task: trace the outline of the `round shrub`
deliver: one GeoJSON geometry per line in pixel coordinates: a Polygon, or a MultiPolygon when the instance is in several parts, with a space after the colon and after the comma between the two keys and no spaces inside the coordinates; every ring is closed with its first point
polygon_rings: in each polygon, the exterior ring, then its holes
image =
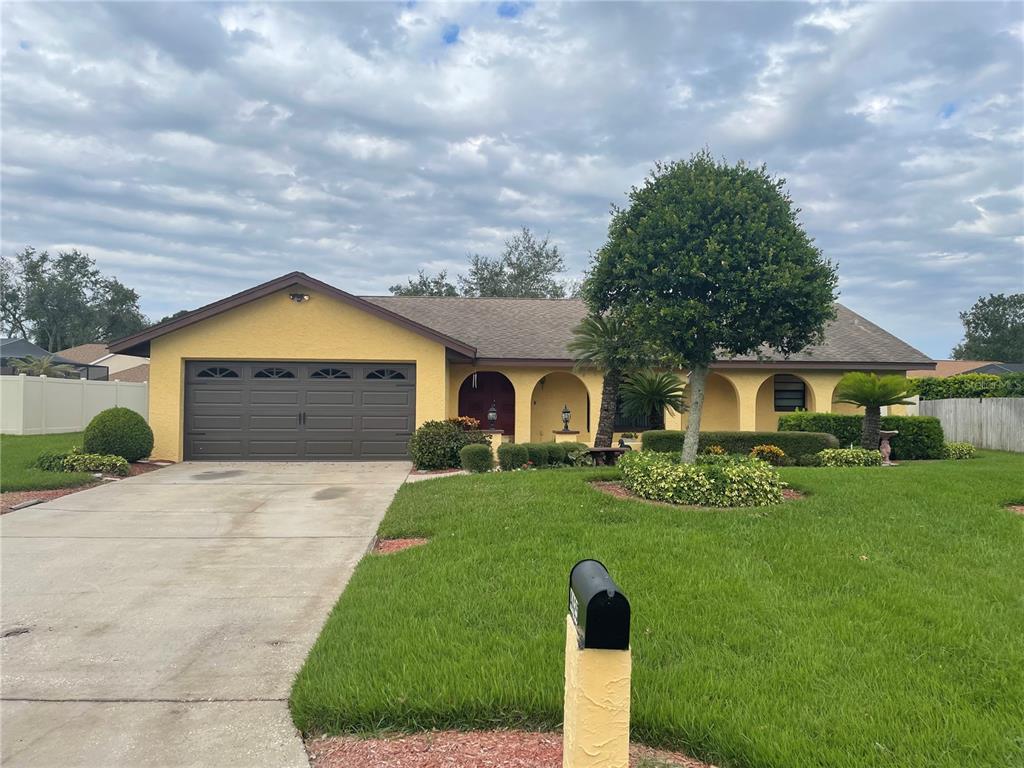
{"type": "Polygon", "coordinates": [[[422,470],[437,470],[461,467],[460,450],[468,444],[488,444],[488,436],[477,430],[466,430],[458,420],[427,421],[417,429],[409,441],[408,448],[410,456],[416,468],[422,470]]]}
{"type": "Polygon", "coordinates": [[[500,468],[504,471],[510,471],[522,468],[529,460],[529,455],[526,446],[522,444],[508,443],[502,443],[498,449],[498,460],[500,468]]]}
{"type": "Polygon", "coordinates": [[[547,443],[549,464],[555,466],[561,465],[566,463],[567,451],[565,444],[557,443],[547,443]]]}
{"type": "Polygon", "coordinates": [[[975,457],[976,451],[975,446],[968,442],[949,442],[944,444],[944,456],[946,459],[959,460],[971,459],[975,457]]]}
{"type": "Polygon", "coordinates": [[[714,456],[702,457],[702,462],[695,464],[682,464],[673,456],[653,451],[628,452],[620,457],[616,465],[622,473],[623,486],[643,498],[680,504],[716,507],[742,507],[765,506],[782,502],[782,481],[775,469],[765,462],[755,459],[714,456]]]}
{"type": "Polygon", "coordinates": [[[526,443],[525,446],[527,450],[529,458],[529,462],[536,468],[542,468],[548,465],[549,461],[548,459],[549,453],[548,448],[548,444],[544,443],[526,443]]]}
{"type": "Polygon", "coordinates": [[[493,467],[493,459],[491,449],[489,445],[476,444],[470,444],[463,447],[460,451],[460,456],[462,468],[473,473],[489,472],[493,467]]]}
{"type": "Polygon", "coordinates": [[[847,467],[870,466],[880,466],[882,461],[881,453],[876,450],[870,450],[862,448],[840,448],[836,449],[824,449],[817,454],[820,462],[820,466],[827,467],[847,467]]]}
{"type": "Polygon", "coordinates": [[[785,452],[780,448],[772,444],[760,444],[754,446],[748,455],[752,458],[759,459],[766,461],[774,466],[781,466],[786,456],[785,452]]]}
{"type": "Polygon", "coordinates": [[[89,454],[112,455],[119,456],[132,463],[150,455],[154,444],[153,432],[142,416],[129,408],[116,407],[102,411],[93,418],[85,429],[83,440],[83,452],[89,454]]]}

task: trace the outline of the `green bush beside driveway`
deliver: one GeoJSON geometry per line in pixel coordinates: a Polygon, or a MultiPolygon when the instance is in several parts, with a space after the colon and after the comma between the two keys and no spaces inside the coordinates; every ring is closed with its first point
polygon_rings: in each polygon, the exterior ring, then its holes
{"type": "Polygon", "coordinates": [[[40,455],[47,452],[62,453],[70,451],[72,447],[82,445],[83,436],[81,432],[44,435],[0,435],[0,491],[43,490],[78,486],[95,481],[91,474],[86,472],[52,472],[36,468],[32,465],[40,455]]]}

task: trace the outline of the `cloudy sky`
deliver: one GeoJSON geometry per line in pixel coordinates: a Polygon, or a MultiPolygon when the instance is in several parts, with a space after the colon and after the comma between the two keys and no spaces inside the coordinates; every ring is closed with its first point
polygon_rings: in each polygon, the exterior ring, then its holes
{"type": "Polygon", "coordinates": [[[79,247],[142,295],[144,311],[153,318],[210,301],[295,268],[355,293],[380,293],[418,269],[458,271],[468,252],[496,253],[507,234],[524,224],[551,235],[578,274],[605,237],[609,207],[659,159],[682,158],[706,145],[717,155],[759,163],[786,177],[807,229],[840,268],[842,301],[936,357],[945,356],[961,334],[957,313],[983,294],[1024,290],[1024,14],[1021,3],[804,4],[533,4],[493,4],[10,4],[2,6],[2,249],[8,257],[28,243],[42,249],[79,247]]]}

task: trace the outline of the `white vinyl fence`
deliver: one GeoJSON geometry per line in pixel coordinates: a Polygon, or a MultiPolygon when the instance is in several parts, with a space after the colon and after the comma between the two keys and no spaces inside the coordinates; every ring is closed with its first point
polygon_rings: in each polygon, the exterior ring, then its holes
{"type": "Polygon", "coordinates": [[[920,415],[938,417],[941,422],[946,441],[953,442],[969,442],[981,448],[1019,452],[1024,452],[1024,398],[958,398],[920,401],[918,409],[920,415]]]}
{"type": "Polygon", "coordinates": [[[92,381],[84,379],[64,379],[21,375],[0,375],[0,434],[33,435],[81,431],[97,413],[105,409],[117,406],[131,408],[148,419],[148,383],[108,381],[92,381]]]}

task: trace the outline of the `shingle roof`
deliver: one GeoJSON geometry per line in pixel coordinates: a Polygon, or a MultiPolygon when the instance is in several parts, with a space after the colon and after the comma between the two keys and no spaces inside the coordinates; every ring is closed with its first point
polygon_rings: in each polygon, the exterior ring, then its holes
{"type": "Polygon", "coordinates": [[[108,375],[110,381],[118,380],[124,382],[145,382],[149,381],[149,373],[150,365],[147,363],[125,369],[108,375]]]}
{"type": "MultiPolygon", "coordinates": [[[[478,358],[567,360],[571,358],[567,348],[573,329],[586,314],[584,302],[576,299],[529,299],[367,296],[365,300],[476,347],[478,358]]],[[[827,326],[824,343],[790,356],[790,362],[834,363],[931,364],[930,358],[903,341],[845,307],[837,304],[837,318],[827,326]]],[[[755,362],[762,358],[752,355],[734,358],[733,362],[755,362]]],[[[785,359],[766,350],[767,359],[785,359]]]]}
{"type": "Polygon", "coordinates": [[[990,364],[990,361],[944,360],[935,360],[935,366],[934,370],[926,370],[912,371],[908,373],[908,378],[933,377],[943,378],[969,372],[974,372],[979,368],[990,364]]]}
{"type": "Polygon", "coordinates": [[[89,343],[76,346],[63,350],[58,353],[63,357],[81,364],[91,364],[108,354],[108,350],[106,345],[98,343],[89,343]]]}

